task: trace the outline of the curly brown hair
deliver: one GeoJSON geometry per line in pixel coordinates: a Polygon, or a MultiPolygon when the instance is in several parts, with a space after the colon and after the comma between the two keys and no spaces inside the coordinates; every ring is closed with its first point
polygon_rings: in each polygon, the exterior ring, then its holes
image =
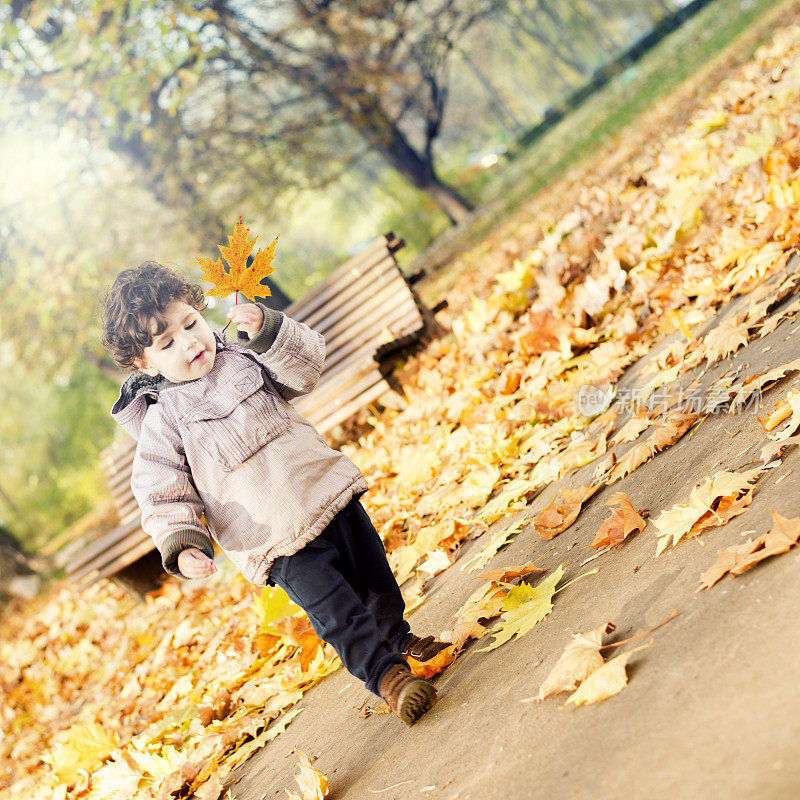
{"type": "Polygon", "coordinates": [[[119,366],[134,369],[134,359],[141,358],[145,348],[152,344],[154,336],[160,335],[166,328],[167,323],[163,314],[172,300],[182,301],[201,311],[207,303],[201,286],[190,283],[174,271],[155,261],[146,261],[138,266],[122,271],[101,298],[102,345],[108,349],[119,366]],[[156,323],[155,333],[150,330],[153,319],[156,323]]]}

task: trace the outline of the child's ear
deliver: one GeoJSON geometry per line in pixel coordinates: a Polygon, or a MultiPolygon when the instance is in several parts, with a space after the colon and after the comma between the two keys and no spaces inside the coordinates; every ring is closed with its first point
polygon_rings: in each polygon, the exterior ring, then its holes
{"type": "Polygon", "coordinates": [[[144,359],[140,358],[133,358],[133,364],[139,371],[152,377],[159,375],[158,370],[154,367],[150,366],[144,359]]]}

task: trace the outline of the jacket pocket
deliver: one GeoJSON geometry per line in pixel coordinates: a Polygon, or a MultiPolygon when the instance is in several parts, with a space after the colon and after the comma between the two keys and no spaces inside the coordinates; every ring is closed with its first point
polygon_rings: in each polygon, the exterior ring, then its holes
{"type": "Polygon", "coordinates": [[[259,450],[284,432],[289,427],[289,416],[276,402],[275,398],[266,391],[258,373],[250,373],[232,385],[227,386],[219,395],[196,411],[191,420],[187,420],[189,429],[200,445],[226,471],[233,470],[251,457],[259,450]]]}

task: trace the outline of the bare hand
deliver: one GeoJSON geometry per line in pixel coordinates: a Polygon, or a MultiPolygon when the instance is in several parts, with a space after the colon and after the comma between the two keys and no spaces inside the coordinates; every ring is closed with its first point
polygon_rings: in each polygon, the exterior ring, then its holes
{"type": "Polygon", "coordinates": [[[237,325],[237,331],[247,333],[248,339],[252,339],[260,330],[264,322],[264,315],[262,311],[256,304],[250,303],[236,305],[230,309],[227,315],[232,322],[237,325]]]}
{"type": "Polygon", "coordinates": [[[205,578],[216,572],[217,568],[212,559],[199,549],[190,547],[181,551],[178,557],[177,565],[181,574],[187,578],[192,579],[196,579],[205,578]]]}

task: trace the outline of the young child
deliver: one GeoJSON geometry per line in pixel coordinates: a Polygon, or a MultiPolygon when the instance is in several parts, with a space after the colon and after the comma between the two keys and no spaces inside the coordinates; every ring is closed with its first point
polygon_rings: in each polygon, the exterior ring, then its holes
{"type": "Polygon", "coordinates": [[[358,468],[343,454],[331,448],[288,401],[313,389],[320,376],[325,353],[323,337],[303,324],[260,304],[239,304],[227,314],[237,326],[239,341],[230,341],[219,331],[212,331],[200,313],[205,304],[202,289],[152,260],[120,273],[102,300],[103,342],[120,366],[136,369],[124,384],[110,414],[137,442],[130,486],[141,508],[143,529],[153,538],[168,573],[193,580],[214,573],[212,537],[251,583],[280,586],[307,614],[318,636],[333,646],[347,669],[386,703],[409,726],[435,703],[435,687],[411,673],[406,657],[428,660],[446,646],[432,637],[416,638],[403,618],[404,603],[377,532],[358,500],[368,488],[358,468]]]}

